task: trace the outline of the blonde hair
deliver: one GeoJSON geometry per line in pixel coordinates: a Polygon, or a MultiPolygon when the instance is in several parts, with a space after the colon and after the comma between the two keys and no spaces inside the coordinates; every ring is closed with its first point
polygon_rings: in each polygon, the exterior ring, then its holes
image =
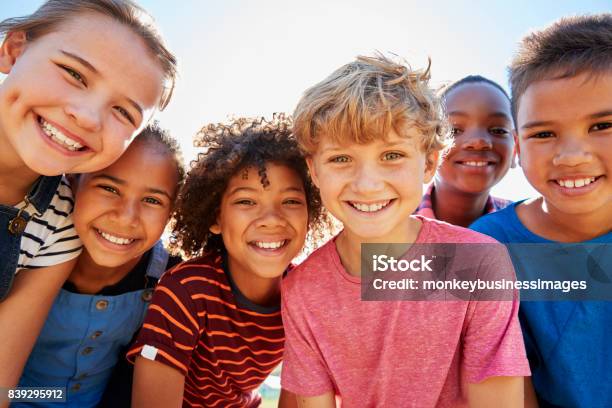
{"type": "Polygon", "coordinates": [[[339,68],[324,80],[305,91],[296,108],[294,115],[294,132],[301,148],[308,154],[313,154],[317,149],[321,135],[327,135],[334,143],[343,144],[352,143],[365,144],[378,139],[385,139],[392,128],[399,136],[404,136],[406,127],[416,127],[422,135],[422,148],[425,153],[442,150],[448,145],[450,139],[440,102],[434,91],[428,84],[430,77],[430,62],[425,70],[413,70],[406,64],[397,63],[379,53],[372,57],[360,56],[354,61],[339,68]]]}
{"type": "Polygon", "coordinates": [[[168,50],[151,16],[131,0],[48,0],[33,13],[25,16],[9,18],[0,22],[0,35],[5,35],[10,32],[21,31],[25,32],[28,41],[34,41],[38,38],[52,31],[61,23],[81,13],[97,13],[109,17],[130,28],[135,33],[142,38],[151,53],[158,61],[164,73],[166,85],[158,106],[163,110],[170,101],[175,85],[177,73],[177,64],[175,56],[168,50]]]}

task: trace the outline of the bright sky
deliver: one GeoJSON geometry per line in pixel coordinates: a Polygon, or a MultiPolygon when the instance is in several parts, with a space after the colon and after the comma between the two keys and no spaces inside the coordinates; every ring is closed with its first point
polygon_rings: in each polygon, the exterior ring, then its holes
{"type": "MultiPolygon", "coordinates": [[[[170,47],[177,56],[180,64],[180,79],[171,104],[157,118],[181,142],[187,158],[195,155],[190,141],[200,127],[212,121],[222,121],[229,115],[269,116],[272,112],[292,111],[303,91],[358,55],[369,54],[376,50],[395,53],[405,58],[415,67],[423,67],[431,56],[434,83],[438,85],[472,74],[481,74],[507,87],[506,67],[521,37],[531,29],[540,28],[563,16],[611,11],[610,0],[569,0],[457,1],[431,0],[427,1],[401,0],[257,0],[224,0],[212,1],[190,0],[139,0],[141,4],[155,17],[170,47]]],[[[518,199],[532,195],[532,190],[518,168],[510,171],[508,175],[494,190],[494,194],[507,198],[518,199]]],[[[43,2],[39,0],[11,0],[0,7],[0,19],[29,13],[43,2]]]]}

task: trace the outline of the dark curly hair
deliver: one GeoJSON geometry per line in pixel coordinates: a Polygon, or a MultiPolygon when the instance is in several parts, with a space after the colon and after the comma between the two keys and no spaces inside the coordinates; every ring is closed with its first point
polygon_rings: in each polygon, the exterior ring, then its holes
{"type": "Polygon", "coordinates": [[[194,146],[206,148],[205,153],[199,153],[197,160],[191,162],[186,181],[180,192],[172,222],[172,234],[170,240],[170,247],[173,251],[189,258],[208,252],[224,250],[224,246],[221,236],[212,233],[208,230],[216,221],[222,198],[230,179],[246,167],[257,167],[262,185],[266,188],[269,184],[266,172],[266,163],[271,162],[287,166],[297,172],[303,183],[307,202],[309,221],[309,235],[307,241],[312,242],[322,238],[329,224],[329,220],[322,206],[318,190],[314,185],[309,175],[304,157],[292,133],[292,117],[282,114],[275,114],[270,122],[263,118],[236,118],[224,123],[209,124],[203,127],[194,138],[194,146]]]}

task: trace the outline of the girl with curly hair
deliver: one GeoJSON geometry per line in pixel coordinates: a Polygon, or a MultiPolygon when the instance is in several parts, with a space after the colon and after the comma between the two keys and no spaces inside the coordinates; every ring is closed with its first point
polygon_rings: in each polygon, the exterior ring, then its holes
{"type": "Polygon", "coordinates": [[[323,232],[324,218],[317,190],[309,177],[305,161],[292,134],[291,119],[277,114],[272,121],[239,118],[223,124],[210,124],[200,131],[197,144],[207,148],[194,163],[181,192],[174,216],[173,238],[175,249],[192,258],[164,274],[158,285],[138,339],[128,354],[128,359],[135,362],[133,400],[134,406],[159,407],[187,406],[257,407],[262,400],[255,390],[282,359],[284,344],[284,333],[280,310],[280,282],[291,262],[303,248],[309,229],[311,238],[323,232]]]}

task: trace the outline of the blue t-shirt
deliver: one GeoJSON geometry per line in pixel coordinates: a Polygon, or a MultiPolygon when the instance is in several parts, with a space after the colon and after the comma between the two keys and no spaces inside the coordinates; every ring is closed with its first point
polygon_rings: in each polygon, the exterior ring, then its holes
{"type": "MultiPolygon", "coordinates": [[[[532,372],[532,380],[541,407],[612,407],[612,302],[604,301],[527,301],[521,303],[519,315],[528,357],[532,372]]],[[[528,230],[518,218],[515,207],[522,202],[517,202],[500,211],[481,217],[469,227],[490,236],[503,243],[534,243],[553,244],[554,242],[537,235],[528,230]]],[[[612,233],[608,233],[583,243],[612,243],[612,233]]],[[[529,262],[523,262],[523,266],[529,268],[529,262]]]]}

